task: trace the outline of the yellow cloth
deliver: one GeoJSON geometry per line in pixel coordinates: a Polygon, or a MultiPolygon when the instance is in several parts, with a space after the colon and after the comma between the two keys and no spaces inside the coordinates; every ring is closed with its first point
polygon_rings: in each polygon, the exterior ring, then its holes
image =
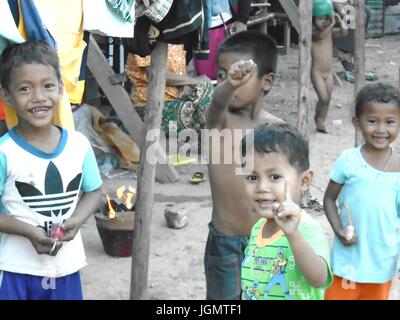
{"type": "Polygon", "coordinates": [[[85,81],[78,81],[82,59],[83,52],[87,44],[83,40],[83,7],[82,0],[35,0],[35,4],[38,10],[42,20],[56,41],[58,48],[58,53],[62,70],[64,84],[71,104],[81,104],[83,94],[85,81]]]}
{"type": "MultiPolygon", "coordinates": [[[[64,94],[60,102],[56,112],[53,120],[54,124],[55,124],[67,129],[72,130],[74,129],[74,125],[72,113],[70,103],[65,89],[64,94]]],[[[11,128],[16,126],[18,122],[18,119],[14,110],[11,106],[6,105],[5,110],[7,127],[11,128]]],[[[25,39],[27,38],[23,21],[21,10],[20,9],[19,15],[20,17],[18,29],[22,37],[25,39]]],[[[62,72],[64,75],[64,71],[62,68],[62,72]]]]}

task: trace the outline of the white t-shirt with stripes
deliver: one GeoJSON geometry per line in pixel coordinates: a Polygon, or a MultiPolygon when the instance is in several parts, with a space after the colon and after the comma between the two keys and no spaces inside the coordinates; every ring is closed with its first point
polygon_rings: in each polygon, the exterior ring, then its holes
{"type": "MultiPolygon", "coordinates": [[[[89,141],[81,133],[60,128],[61,132],[61,139],[56,149],[50,153],[44,152],[29,144],[12,129],[0,139],[0,184],[1,206],[0,214],[9,214],[14,217],[29,224],[42,227],[49,233],[52,223],[61,223],[70,217],[73,213],[80,197],[80,191],[87,192],[97,190],[102,183],[95,157],[89,141]]],[[[79,231],[73,240],[65,242],[56,256],[43,254],[39,256],[28,238],[10,234],[1,234],[0,247],[0,271],[7,271],[17,273],[48,277],[59,277],[71,274],[79,270],[87,264],[80,232],[79,231]]]]}

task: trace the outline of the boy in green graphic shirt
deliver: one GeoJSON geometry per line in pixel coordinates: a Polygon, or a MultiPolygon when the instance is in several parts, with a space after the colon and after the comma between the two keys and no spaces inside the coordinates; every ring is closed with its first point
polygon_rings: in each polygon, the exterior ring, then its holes
{"type": "Polygon", "coordinates": [[[242,265],[241,277],[242,299],[249,300],[256,300],[277,299],[316,300],[323,299],[324,289],[332,283],[332,275],[329,265],[329,249],[327,238],[322,229],[307,213],[298,206],[301,193],[309,188],[314,173],[309,169],[308,146],[298,131],[289,125],[282,123],[258,126],[250,138],[242,140],[242,153],[244,157],[244,164],[252,162],[253,166],[245,176],[246,182],[246,192],[250,203],[253,209],[261,218],[253,227],[242,265]]]}

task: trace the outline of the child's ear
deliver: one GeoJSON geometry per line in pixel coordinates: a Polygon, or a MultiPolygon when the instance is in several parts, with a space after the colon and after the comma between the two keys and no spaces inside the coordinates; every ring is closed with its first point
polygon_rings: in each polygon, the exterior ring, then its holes
{"type": "Polygon", "coordinates": [[[300,180],[301,186],[301,191],[305,192],[306,191],[308,190],[311,184],[313,179],[314,173],[312,170],[306,170],[306,171],[302,173],[301,178],[301,182],[300,180]]]}
{"type": "Polygon", "coordinates": [[[5,102],[7,106],[12,106],[12,102],[10,94],[1,86],[0,87],[0,99],[4,101],[5,102]]]}
{"type": "Polygon", "coordinates": [[[59,95],[60,99],[63,97],[64,93],[64,84],[62,80],[59,81],[59,86],[60,90],[59,91],[59,95]]]}
{"type": "Polygon", "coordinates": [[[353,118],[352,116],[352,122],[353,126],[357,129],[359,129],[360,125],[360,121],[358,117],[354,116],[353,118]]]}
{"type": "Polygon", "coordinates": [[[273,80],[274,82],[275,74],[271,72],[272,73],[266,74],[264,75],[262,79],[263,85],[263,89],[265,92],[269,92],[272,86],[273,80]]]}

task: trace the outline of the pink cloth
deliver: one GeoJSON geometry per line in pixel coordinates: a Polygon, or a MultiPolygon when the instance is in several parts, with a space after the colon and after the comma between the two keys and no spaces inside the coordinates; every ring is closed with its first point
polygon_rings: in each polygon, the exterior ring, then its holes
{"type": "Polygon", "coordinates": [[[217,80],[217,53],[219,46],[225,37],[224,32],[224,26],[220,26],[209,30],[209,58],[206,60],[202,60],[198,59],[194,61],[195,69],[198,76],[202,75],[206,75],[208,77],[212,80],[217,80]]]}

